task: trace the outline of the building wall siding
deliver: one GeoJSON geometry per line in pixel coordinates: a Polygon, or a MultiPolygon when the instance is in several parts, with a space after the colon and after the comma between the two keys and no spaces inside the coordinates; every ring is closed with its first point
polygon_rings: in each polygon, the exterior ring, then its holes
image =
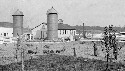
{"type": "Polygon", "coordinates": [[[61,38],[73,36],[77,35],[76,34],[76,30],[67,30],[63,29],[65,30],[58,30],[58,37],[61,38]],[[66,30],[66,35],[65,33],[66,30]]]}
{"type": "Polygon", "coordinates": [[[1,32],[0,30],[0,36],[4,37],[4,32],[5,34],[6,32],[6,36],[5,37],[13,37],[13,28],[8,28],[0,27],[1,32]]]}
{"type": "MultiPolygon", "coordinates": [[[[42,25],[34,29],[34,30],[32,30],[32,34],[33,34],[34,38],[41,38],[43,36],[43,32],[44,32],[44,37],[47,37],[47,34],[48,32],[47,32],[47,25],[44,25],[46,29],[43,31],[43,29],[41,29],[42,28],[43,24],[42,25]],[[43,31],[43,32],[42,31],[43,31]],[[42,32],[42,33],[41,32],[42,32]]],[[[62,29],[62,30],[58,30],[58,38],[66,38],[69,37],[70,38],[72,36],[72,37],[76,35],[76,30],[62,29]],[[66,33],[66,34],[65,34],[66,33]]]]}
{"type": "Polygon", "coordinates": [[[41,39],[43,35],[42,36],[42,32],[44,35],[44,38],[47,37],[47,32],[46,34],[47,30],[47,25],[43,24],[40,25],[40,26],[32,30],[32,35],[33,33],[34,38],[38,38],[41,39]],[[43,27],[44,25],[44,29],[43,27]],[[43,32],[44,32],[45,33],[43,33],[43,32]]]}

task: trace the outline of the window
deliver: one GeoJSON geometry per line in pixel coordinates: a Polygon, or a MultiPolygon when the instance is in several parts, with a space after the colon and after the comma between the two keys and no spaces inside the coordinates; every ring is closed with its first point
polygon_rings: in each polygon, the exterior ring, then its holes
{"type": "Polygon", "coordinates": [[[74,34],[75,36],[75,32],[74,30],[74,34]]]}
{"type": "Polygon", "coordinates": [[[43,32],[41,30],[41,38],[43,38],[43,32]]]}
{"type": "Polygon", "coordinates": [[[31,39],[33,39],[33,36],[31,36],[31,39]]]}
{"type": "Polygon", "coordinates": [[[42,29],[45,29],[45,25],[44,26],[43,24],[42,29]]]}
{"type": "Polygon", "coordinates": [[[73,30],[70,30],[70,34],[73,34],[73,30]]]}
{"type": "Polygon", "coordinates": [[[63,29],[63,33],[64,35],[64,31],[63,29]]]}
{"type": "Polygon", "coordinates": [[[28,39],[30,39],[30,34],[27,34],[28,39]]]}
{"type": "Polygon", "coordinates": [[[70,33],[71,35],[71,31],[70,29],[70,33]]]}
{"type": "Polygon", "coordinates": [[[60,31],[60,36],[61,34],[61,29],[60,31]]]}
{"type": "Polygon", "coordinates": [[[6,33],[4,33],[4,36],[6,36],[6,33]]]}
{"type": "Polygon", "coordinates": [[[65,33],[66,35],[66,31],[65,29],[65,33]]]}

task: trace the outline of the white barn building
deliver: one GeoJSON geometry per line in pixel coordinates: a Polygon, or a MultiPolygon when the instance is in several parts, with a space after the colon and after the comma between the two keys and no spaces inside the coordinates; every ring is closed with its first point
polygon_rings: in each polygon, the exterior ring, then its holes
{"type": "MultiPolygon", "coordinates": [[[[59,23],[58,24],[58,38],[65,39],[69,38],[71,40],[69,41],[74,41],[74,37],[76,34],[76,29],[67,24],[59,23]]],[[[32,33],[34,37],[34,39],[46,39],[47,37],[47,24],[45,23],[43,23],[39,25],[32,29],[31,28],[32,32],[32,33]]]]}
{"type": "Polygon", "coordinates": [[[76,29],[67,24],[59,23],[58,26],[58,38],[66,39],[69,38],[71,40],[69,41],[74,41],[74,37],[76,34],[76,29]]]}
{"type": "Polygon", "coordinates": [[[13,24],[8,22],[0,22],[0,31],[1,29],[0,33],[0,37],[13,37],[13,24]]]}
{"type": "Polygon", "coordinates": [[[32,38],[37,39],[43,39],[47,37],[47,33],[46,33],[47,31],[47,27],[46,23],[43,23],[31,29],[32,31],[33,36],[35,36],[32,38]]]}
{"type": "MultiPolygon", "coordinates": [[[[10,43],[14,42],[13,39],[13,23],[7,22],[0,22],[0,44],[6,43],[10,43]]],[[[28,28],[23,28],[23,34],[25,39],[28,40],[32,40],[33,38],[31,30],[28,28]]]]}

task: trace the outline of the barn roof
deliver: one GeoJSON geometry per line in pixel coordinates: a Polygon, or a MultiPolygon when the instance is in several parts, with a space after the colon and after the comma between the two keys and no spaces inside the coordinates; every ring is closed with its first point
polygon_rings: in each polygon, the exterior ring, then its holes
{"type": "MultiPolygon", "coordinates": [[[[0,27],[9,28],[13,28],[13,23],[7,22],[0,22],[0,27]]],[[[29,28],[23,28],[23,31],[24,33],[31,32],[31,29],[29,28]]]]}
{"type": "Polygon", "coordinates": [[[58,26],[58,30],[77,30],[75,28],[67,24],[65,24],[59,23],[58,26]]]}
{"type": "Polygon", "coordinates": [[[0,22],[0,27],[11,28],[13,28],[13,23],[7,22],[0,22]]]}
{"type": "Polygon", "coordinates": [[[23,32],[26,33],[31,33],[32,32],[30,28],[23,28],[23,32]]]}
{"type": "MultiPolygon", "coordinates": [[[[77,30],[75,28],[67,24],[59,23],[58,24],[58,30],[77,30]]],[[[35,27],[30,30],[32,30],[42,25],[40,24],[35,27]]],[[[48,24],[46,23],[41,23],[46,25],[48,24]]]]}

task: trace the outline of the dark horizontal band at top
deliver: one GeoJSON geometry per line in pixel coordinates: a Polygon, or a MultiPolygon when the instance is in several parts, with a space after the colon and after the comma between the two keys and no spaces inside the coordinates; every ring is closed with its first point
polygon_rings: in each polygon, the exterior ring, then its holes
{"type": "Polygon", "coordinates": [[[60,30],[77,30],[75,29],[57,29],[60,30]]]}
{"type": "Polygon", "coordinates": [[[56,13],[47,13],[50,14],[58,14],[56,13]]]}
{"type": "Polygon", "coordinates": [[[14,16],[25,16],[23,15],[11,15],[14,16]]]}

